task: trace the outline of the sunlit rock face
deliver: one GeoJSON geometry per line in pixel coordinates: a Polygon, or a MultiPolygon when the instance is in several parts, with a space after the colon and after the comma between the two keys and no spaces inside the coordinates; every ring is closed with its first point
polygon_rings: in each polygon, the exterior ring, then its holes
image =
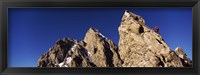
{"type": "Polygon", "coordinates": [[[174,52],[170,50],[169,46],[167,45],[163,39],[160,34],[155,32],[147,26],[146,27],[144,19],[140,16],[126,10],[122,18],[121,24],[118,29],[120,37],[118,45],[119,45],[119,52],[121,59],[125,62],[121,65],[124,67],[184,67],[185,62],[181,61],[184,60],[188,62],[186,64],[191,66],[191,62],[184,53],[183,51],[183,53],[179,51],[179,54],[178,56],[177,54],[178,52],[174,52]],[[182,58],[179,57],[182,55],[182,58]],[[184,58],[183,56],[184,54],[184,58]]]}
{"type": "Polygon", "coordinates": [[[101,67],[116,67],[121,66],[122,62],[120,58],[117,50],[118,48],[113,42],[103,35],[96,29],[92,28],[90,28],[86,34],[85,38],[84,39],[85,42],[87,43],[85,48],[90,52],[90,56],[91,62],[93,62],[96,66],[101,67]]]}
{"type": "Polygon", "coordinates": [[[54,47],[50,48],[48,52],[47,52],[43,55],[42,55],[38,61],[38,67],[88,67],[92,66],[92,63],[89,62],[89,58],[88,58],[89,56],[88,52],[84,47],[85,45],[84,41],[79,41],[69,38],[63,38],[65,39],[61,39],[57,41],[54,47]]]}
{"type": "Polygon", "coordinates": [[[39,58],[38,65],[38,67],[118,67],[122,65],[122,60],[121,60],[117,50],[118,50],[118,48],[112,41],[107,38],[96,29],[92,28],[88,28],[90,29],[88,30],[83,41],[73,40],[75,39],[67,38],[61,39],[57,41],[54,47],[50,48],[48,52],[47,52],[39,58]]]}
{"type": "Polygon", "coordinates": [[[119,41],[118,46],[108,38],[102,34],[101,35],[100,31],[94,28],[89,28],[85,35],[84,39],[80,41],[70,38],[66,38],[60,39],[56,41],[54,46],[50,48],[47,52],[41,55],[38,61],[38,67],[190,67],[192,66],[192,62],[187,56],[183,49],[179,47],[176,48],[173,52],[166,43],[158,32],[155,32],[145,24],[145,20],[140,16],[126,10],[123,15],[122,20],[121,18],[121,23],[118,29],[120,38],[119,41]]]}

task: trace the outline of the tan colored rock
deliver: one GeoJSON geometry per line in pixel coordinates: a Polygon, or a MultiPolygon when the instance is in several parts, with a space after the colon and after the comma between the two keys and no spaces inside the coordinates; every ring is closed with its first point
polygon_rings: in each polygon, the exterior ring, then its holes
{"type": "Polygon", "coordinates": [[[50,48],[48,52],[43,56],[41,56],[38,62],[38,67],[117,67],[121,66],[122,62],[118,53],[118,47],[110,40],[100,33],[97,29],[91,28],[87,31],[87,32],[83,41],[79,41],[69,38],[65,38],[61,40],[61,39],[57,41],[55,46],[52,48],[50,48]]]}
{"type": "MultiPolygon", "coordinates": [[[[119,52],[120,56],[124,62],[122,65],[124,67],[132,67],[130,66],[139,67],[184,67],[184,66],[180,58],[180,55],[182,58],[184,54],[180,51],[175,53],[179,53],[179,57],[173,52],[170,49],[161,36],[157,33],[152,30],[147,26],[145,24],[144,19],[141,18],[143,17],[136,18],[139,16],[129,11],[125,11],[124,15],[123,15],[121,24],[118,29],[120,37],[119,42],[119,52]]],[[[189,62],[188,60],[187,62],[189,62]]]]}
{"type": "Polygon", "coordinates": [[[192,61],[188,58],[186,54],[183,50],[182,48],[178,47],[175,49],[175,52],[178,56],[178,58],[179,56],[184,66],[191,67],[192,65],[192,61]]]}
{"type": "Polygon", "coordinates": [[[91,62],[93,62],[96,66],[101,67],[116,67],[121,66],[122,62],[120,58],[117,50],[118,48],[113,42],[100,33],[97,29],[91,28],[87,31],[87,32],[85,36],[84,41],[87,43],[85,48],[90,52],[90,56],[91,62]]]}
{"type": "Polygon", "coordinates": [[[48,53],[47,51],[44,55],[42,55],[38,61],[38,67],[84,67],[82,66],[87,67],[93,67],[90,65],[93,65],[89,62],[88,57],[87,51],[88,52],[84,47],[85,43],[83,41],[79,41],[69,38],[64,38],[62,41],[61,39],[57,41],[55,46],[49,49],[48,53]]]}

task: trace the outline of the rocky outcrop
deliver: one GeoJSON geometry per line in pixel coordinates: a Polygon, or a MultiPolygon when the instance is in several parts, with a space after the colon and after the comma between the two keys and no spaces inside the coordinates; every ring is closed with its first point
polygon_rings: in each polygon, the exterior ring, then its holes
{"type": "Polygon", "coordinates": [[[110,40],[101,34],[97,29],[91,28],[90,28],[86,34],[86,35],[83,41],[73,40],[75,39],[67,38],[61,39],[57,41],[55,46],[49,49],[49,51],[40,57],[38,63],[38,67],[117,67],[121,66],[122,62],[122,61],[119,56],[118,51],[118,47],[110,40]]]}
{"type": "Polygon", "coordinates": [[[84,41],[79,41],[69,38],[65,38],[63,39],[61,41],[61,39],[57,41],[55,46],[49,49],[49,51],[47,52],[39,58],[38,65],[38,67],[85,67],[92,66],[92,63],[89,62],[88,56],[89,56],[86,49],[84,47],[85,44],[84,41]]]}
{"type": "Polygon", "coordinates": [[[96,29],[92,28],[89,28],[83,40],[81,41],[69,38],[59,39],[53,47],[51,48],[39,58],[38,63],[38,67],[191,67],[192,65],[192,61],[187,57],[186,53],[184,53],[183,49],[178,47],[173,52],[170,48],[165,42],[159,33],[155,32],[147,26],[146,27],[145,21],[142,17],[126,10],[122,18],[121,24],[118,29],[120,37],[119,42],[117,47],[110,39],[109,39],[102,34],[96,29]]]}
{"type": "Polygon", "coordinates": [[[120,37],[119,42],[119,52],[121,59],[125,62],[121,65],[124,67],[183,67],[185,66],[183,61],[181,60],[187,61],[187,63],[188,65],[191,61],[186,58],[185,59],[186,55],[179,49],[175,51],[177,52],[173,52],[165,42],[158,32],[157,33],[152,30],[147,26],[146,27],[144,19],[140,16],[128,11],[125,11],[124,15],[123,15],[121,24],[119,28],[118,29],[120,37]],[[181,55],[185,55],[185,57],[184,57],[181,55]],[[182,56],[183,57],[181,59],[180,56],[182,56]]]}
{"type": "Polygon", "coordinates": [[[99,67],[116,67],[121,66],[122,62],[120,58],[117,49],[118,51],[118,47],[110,40],[103,35],[97,30],[92,28],[90,28],[86,34],[85,38],[84,39],[85,43],[86,41],[86,46],[85,48],[91,53],[90,60],[91,58],[91,62],[92,62],[98,66],[99,67]]]}
{"type": "Polygon", "coordinates": [[[181,60],[183,64],[183,66],[190,67],[192,65],[192,61],[188,58],[186,54],[183,50],[182,48],[178,47],[175,49],[175,52],[181,60]]]}

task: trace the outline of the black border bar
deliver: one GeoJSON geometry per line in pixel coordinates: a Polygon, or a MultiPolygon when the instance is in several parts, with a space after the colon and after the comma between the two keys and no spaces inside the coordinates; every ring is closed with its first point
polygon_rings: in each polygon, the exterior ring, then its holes
{"type": "Polygon", "coordinates": [[[7,7],[191,7],[195,5],[197,3],[195,2],[7,2],[9,3],[5,3],[7,7]]]}
{"type": "Polygon", "coordinates": [[[199,73],[199,69],[200,65],[197,64],[200,62],[200,55],[199,47],[198,47],[200,42],[199,38],[200,34],[200,21],[199,23],[200,17],[200,3],[196,0],[167,0],[169,1],[152,0],[146,1],[148,0],[137,0],[133,1],[127,0],[121,2],[121,1],[117,0],[114,2],[109,0],[109,1],[102,0],[102,1],[98,0],[97,2],[89,0],[84,1],[80,0],[71,0],[62,2],[63,0],[54,1],[56,0],[39,1],[37,0],[32,1],[18,0],[6,0],[8,1],[3,0],[0,4],[3,7],[0,7],[0,13],[2,17],[0,17],[1,20],[0,23],[1,32],[0,33],[0,62],[0,74],[12,75],[16,75],[18,74],[22,75],[33,74],[38,74],[45,75],[45,74],[49,75],[53,74],[55,75],[59,74],[62,75],[66,74],[81,75],[102,74],[106,75],[110,74],[121,75],[125,75],[123,74],[130,75],[159,75],[198,75],[199,73]],[[27,8],[52,7],[83,7],[83,8],[87,7],[91,8],[96,7],[159,7],[192,7],[193,9],[193,65],[194,63],[193,68],[27,68],[8,68],[7,65],[7,34],[8,36],[7,29],[7,12],[8,8],[27,8]]]}

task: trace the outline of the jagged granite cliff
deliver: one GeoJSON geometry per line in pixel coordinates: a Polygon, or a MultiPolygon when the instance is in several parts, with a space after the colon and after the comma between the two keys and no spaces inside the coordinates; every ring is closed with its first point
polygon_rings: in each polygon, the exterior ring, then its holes
{"type": "Polygon", "coordinates": [[[71,38],[67,38],[59,39],[54,46],[47,51],[44,55],[41,55],[38,61],[38,67],[190,67],[192,66],[192,62],[187,56],[183,49],[179,47],[176,48],[175,51],[172,51],[165,42],[159,33],[155,32],[145,25],[145,20],[140,16],[126,10],[122,18],[121,24],[118,29],[120,37],[119,41],[118,46],[116,45],[109,39],[100,33],[97,29],[91,28],[88,30],[83,40],[81,41],[76,40],[71,38]]]}
{"type": "Polygon", "coordinates": [[[140,16],[135,14],[128,11],[125,11],[124,15],[123,15],[121,24],[119,28],[118,29],[120,37],[119,42],[119,52],[120,56],[124,62],[122,66],[127,67],[179,67],[190,66],[192,65],[190,60],[187,57],[181,48],[177,48],[174,53],[171,49],[170,51],[170,49],[163,39],[160,34],[155,32],[147,26],[146,27],[144,19],[140,16]]]}
{"type": "Polygon", "coordinates": [[[73,40],[75,39],[67,38],[61,39],[57,41],[55,46],[54,47],[49,49],[49,51],[40,57],[38,63],[38,67],[118,67],[122,65],[122,61],[118,52],[118,47],[110,40],[100,33],[97,29],[91,28],[87,31],[87,32],[83,41],[73,40]]]}

